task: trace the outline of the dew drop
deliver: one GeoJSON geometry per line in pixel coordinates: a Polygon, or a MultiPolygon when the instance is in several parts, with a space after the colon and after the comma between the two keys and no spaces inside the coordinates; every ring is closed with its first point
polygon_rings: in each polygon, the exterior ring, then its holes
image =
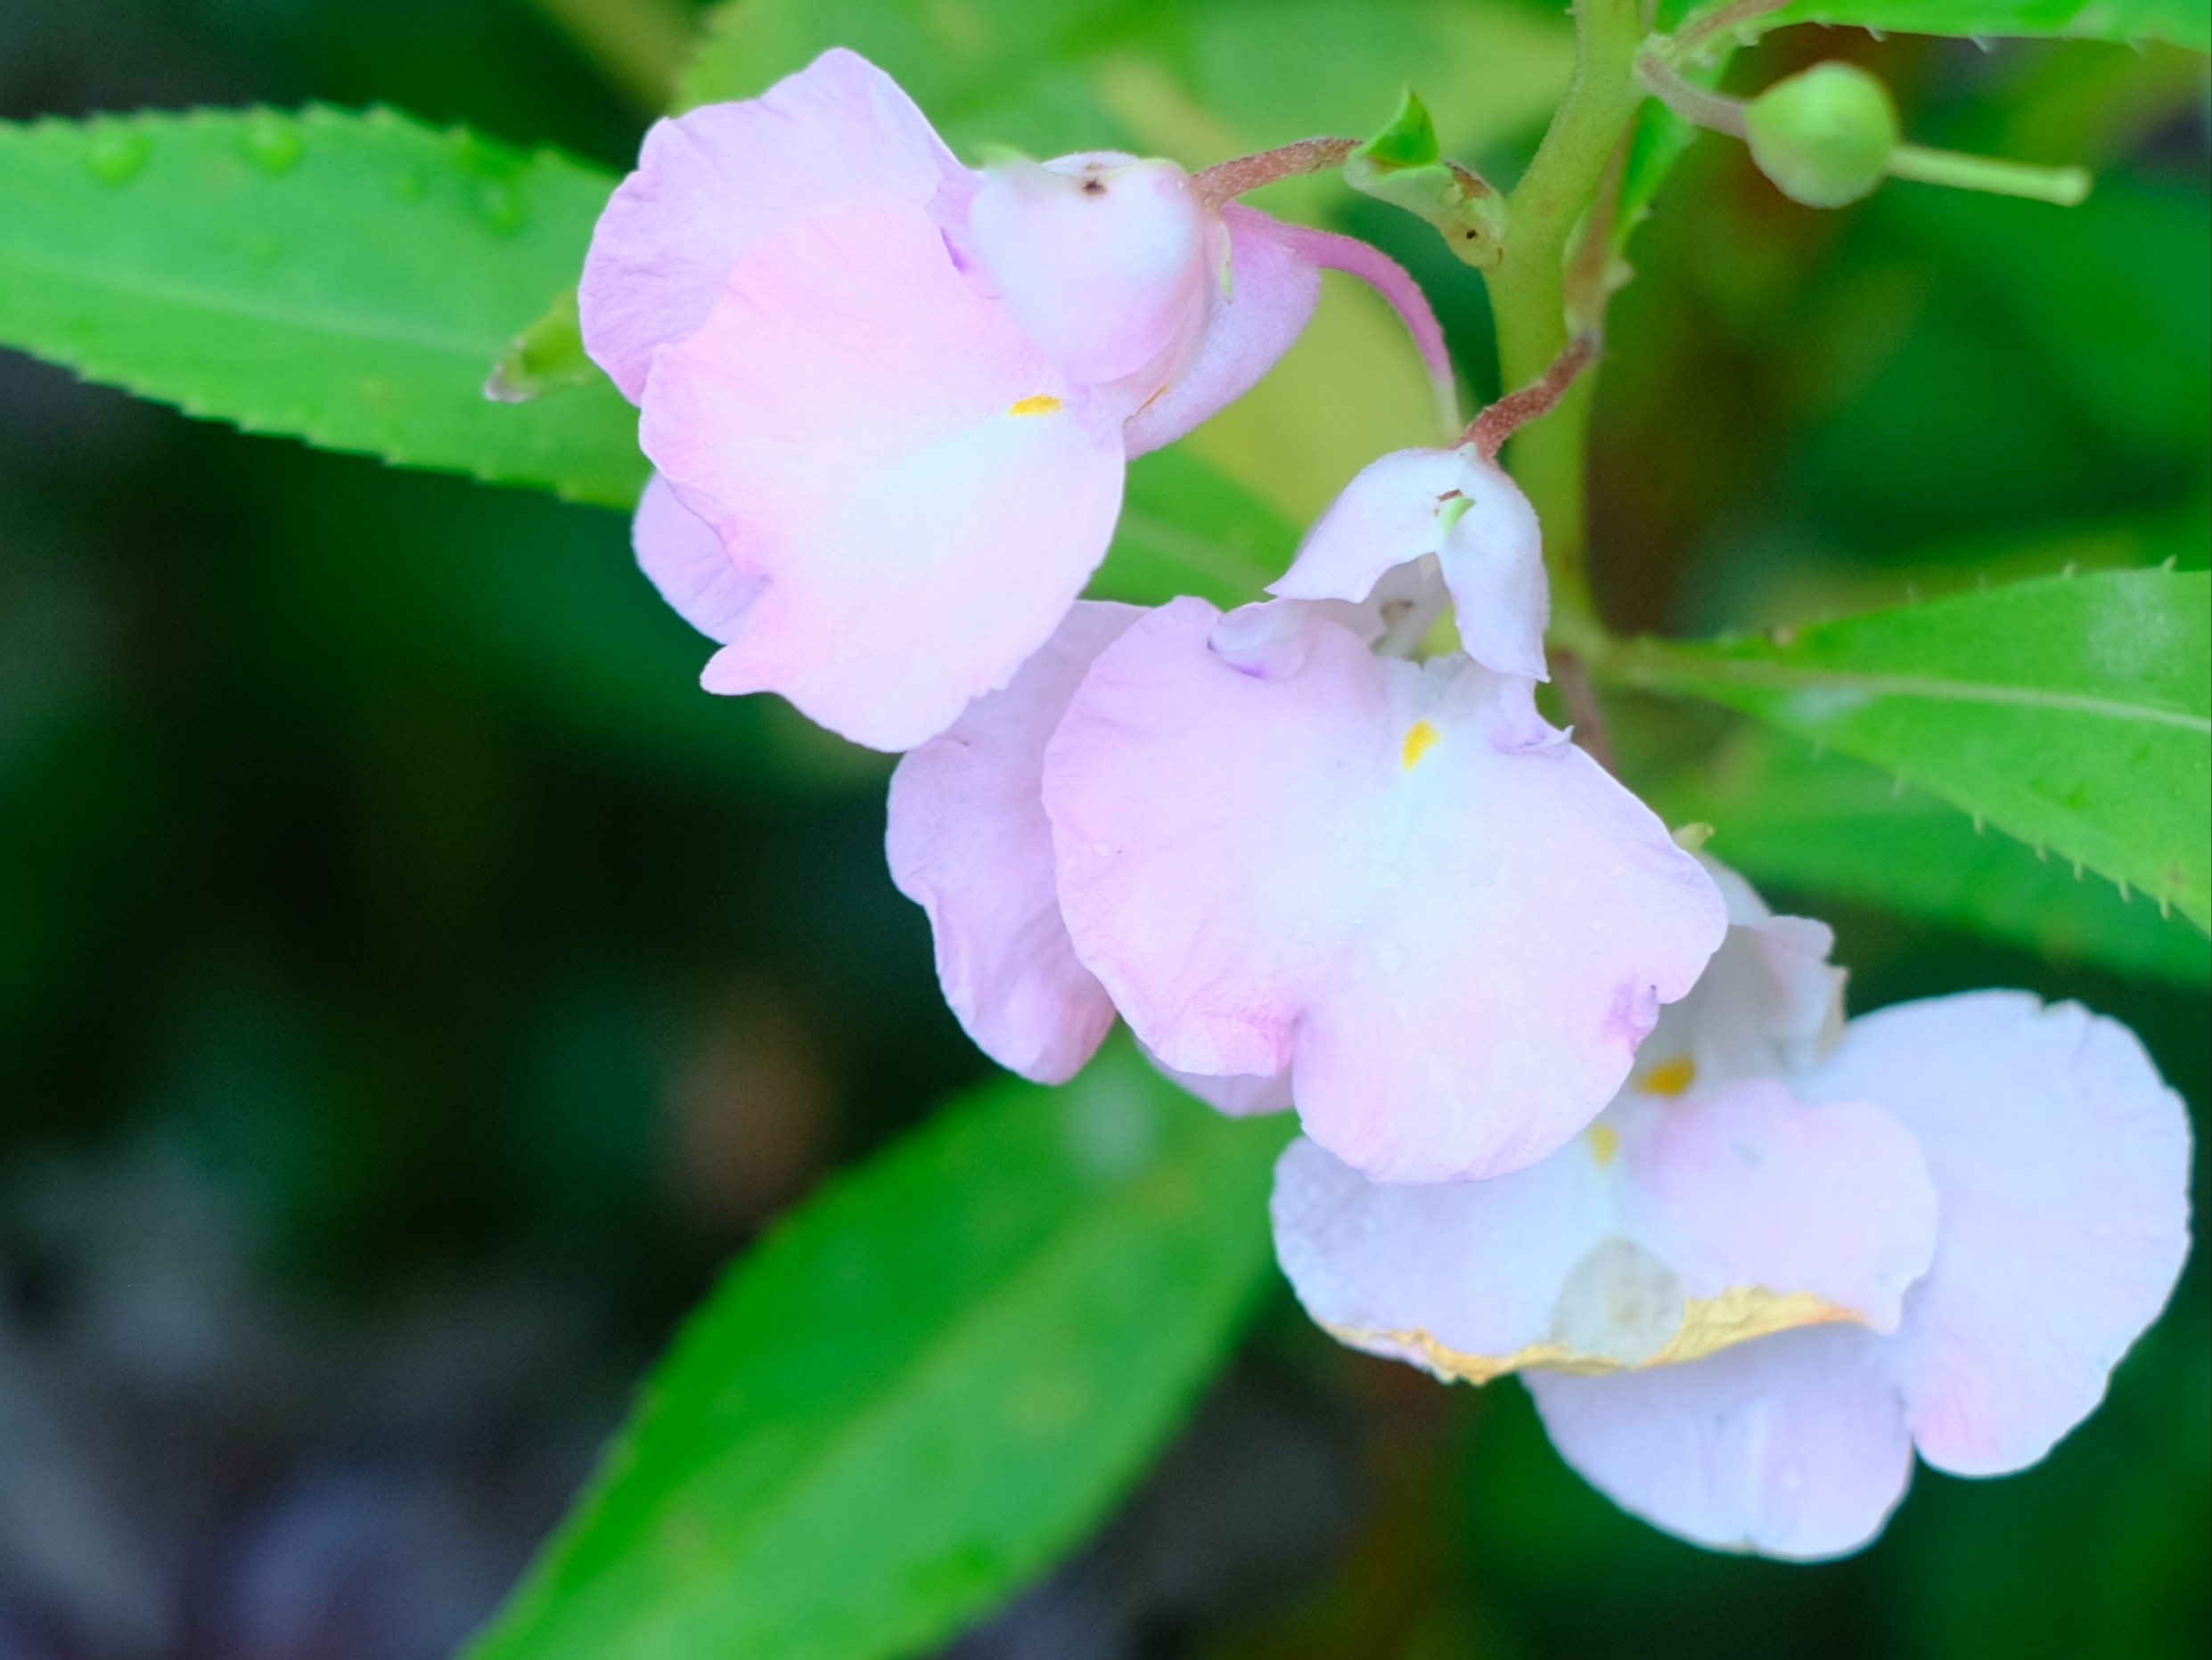
{"type": "Polygon", "coordinates": [[[151,154],[151,138],[140,127],[119,122],[104,122],[94,125],[85,155],[91,172],[108,184],[119,185],[128,182],[141,172],[151,154]]]}
{"type": "Polygon", "coordinates": [[[258,171],[271,177],[282,176],[299,160],[304,146],[296,121],[275,111],[264,109],[253,111],[247,119],[243,135],[243,149],[249,163],[258,171]]]}

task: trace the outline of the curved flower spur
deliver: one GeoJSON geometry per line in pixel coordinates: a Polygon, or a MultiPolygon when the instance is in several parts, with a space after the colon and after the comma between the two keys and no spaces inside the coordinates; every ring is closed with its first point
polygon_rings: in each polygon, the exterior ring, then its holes
{"type": "Polygon", "coordinates": [[[639,562],[673,606],[722,646],[702,676],[710,691],[779,691],[817,723],[872,748],[903,751],[945,729],[973,698],[1001,687],[1059,626],[1109,546],[1127,459],[1169,442],[1248,389],[1294,340],[1313,310],[1323,266],[1365,277],[1397,307],[1422,353],[1448,422],[1454,393],[1439,329],[1414,283],[1387,258],[1355,240],[1282,224],[1229,198],[1282,176],[1339,164],[1355,141],[1315,140],[1191,176],[1172,162],[1106,152],[963,167],[896,83],[853,53],[836,48],[752,101],[707,106],[657,124],[597,225],[578,296],[585,346],[641,410],[640,441],[657,469],[635,522],[639,562]]]}
{"type": "Polygon", "coordinates": [[[930,911],[946,997],[980,1045],[1004,1065],[1055,1082],[1080,1067],[1118,1012],[1157,1059],[1225,1111],[1296,1105],[1307,1134],[1370,1175],[1417,1182],[1499,1174],[1540,1159],[1579,1132],[1619,1086],[1661,1006],[1688,993],[1726,928],[1721,895],[1649,809],[1536,711],[1546,589],[1533,511],[1493,460],[1495,421],[1462,449],[1389,456],[1360,476],[1311,535],[1274,599],[1224,614],[1192,598],[1154,609],[1085,603],[1015,681],[903,760],[892,783],[888,847],[895,879],[930,911]],[[1448,598],[1470,649],[1413,656],[1448,598]],[[1475,493],[1446,527],[1437,486],[1445,475],[1475,493]]]}
{"type": "Polygon", "coordinates": [[[1423,1187],[1371,1182],[1311,1141],[1294,1142],[1279,1163],[1273,1207],[1279,1261],[1313,1318],[1348,1344],[1478,1384],[1518,1370],[1564,1459],[1626,1509],[1704,1545],[1792,1558],[1833,1557],[1865,1545],[1904,1495],[1915,1455],[1956,1475],[1991,1476],[2030,1466],[2098,1404],[2111,1368],[2166,1303],[2188,1251],[2186,1111],[2126,1028],[2069,1003],[2048,1008],[2028,994],[1987,990],[1899,1005],[1842,1023],[1840,973],[1827,967],[1830,931],[1804,919],[1773,916],[1741,879],[1716,869],[1730,907],[1730,935],[1691,996],[1663,1014],[1626,1087],[1584,1135],[1539,1165],[1496,1181],[1423,1187]]]}

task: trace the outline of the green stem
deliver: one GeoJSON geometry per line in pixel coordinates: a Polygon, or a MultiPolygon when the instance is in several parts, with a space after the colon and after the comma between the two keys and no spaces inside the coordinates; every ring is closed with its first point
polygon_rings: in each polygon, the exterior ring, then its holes
{"type": "MultiPolygon", "coordinates": [[[[1641,36],[1638,0],[1578,0],[1577,64],[1566,96],[1534,160],[1509,199],[1507,241],[1502,261],[1486,273],[1495,320],[1503,385],[1510,389],[1536,381],[1569,340],[1563,291],[1566,256],[1576,224],[1589,207],[1607,164],[1644,95],[1633,73],[1641,36]]],[[[1521,429],[1510,445],[1510,467],[1534,505],[1543,525],[1552,592],[1554,630],[1568,644],[1597,628],[1584,568],[1585,439],[1594,377],[1585,374],[1549,413],[1521,429]]]]}

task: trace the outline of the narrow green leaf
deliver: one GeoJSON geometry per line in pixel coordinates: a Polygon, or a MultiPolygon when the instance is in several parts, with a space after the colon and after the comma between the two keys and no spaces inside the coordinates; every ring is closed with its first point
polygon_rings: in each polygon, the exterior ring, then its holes
{"type": "MultiPolygon", "coordinates": [[[[1753,34],[1802,22],[1858,26],[1878,30],[1967,37],[2055,37],[2130,42],[2157,39],[2200,51],[2212,49],[2212,12],[2199,0],[1798,0],[1781,10],[1746,20],[1745,29],[1753,34]]],[[[1699,8],[1705,12],[1719,9],[1718,4],[1699,8]]]]}
{"type": "Polygon", "coordinates": [[[1977,832],[1966,814],[1870,765],[1746,721],[1696,770],[1638,784],[1668,823],[1708,822],[1716,830],[1710,851],[1760,886],[1873,904],[1905,916],[1973,932],[2054,959],[2198,988],[2212,985],[2212,938],[2180,918],[2168,919],[2143,895],[2125,901],[2110,883],[2080,879],[2072,867],[2004,835],[1977,832]]]}
{"type": "Polygon", "coordinates": [[[1612,653],[1600,672],[1618,683],[1724,703],[1888,771],[2055,857],[2094,870],[2207,926],[2212,915],[2212,581],[2203,572],[2112,571],[2028,582],[1755,638],[1692,646],[1643,641],[1612,653]]]}
{"type": "Polygon", "coordinates": [[[632,503],[645,474],[630,409],[603,377],[521,405],[487,401],[483,384],[512,339],[575,282],[592,226],[613,182],[604,174],[547,151],[528,157],[460,130],[440,134],[386,109],[356,115],[313,105],[293,116],[259,110],[0,125],[0,341],[193,413],[406,464],[454,470],[616,506],[632,503]]]}
{"type": "Polygon", "coordinates": [[[1178,446],[1142,456],[1129,465],[1122,512],[1109,554],[1089,586],[1089,597],[1155,605],[1185,593],[1205,598],[1225,609],[1266,597],[1263,587],[1287,569],[1299,539],[1297,528],[1267,503],[1178,446]]]}
{"type": "Polygon", "coordinates": [[[918,1652],[987,1609],[1081,1537],[1158,1446],[1217,1362],[1270,1257],[1265,1198],[1288,1123],[1226,1121],[1189,1100],[1117,1043],[1076,1083],[1053,1091],[1006,1080],[987,1088],[820,1194],[733,1268],[676,1340],[588,1493],[469,1660],[860,1660],[918,1652]]]}

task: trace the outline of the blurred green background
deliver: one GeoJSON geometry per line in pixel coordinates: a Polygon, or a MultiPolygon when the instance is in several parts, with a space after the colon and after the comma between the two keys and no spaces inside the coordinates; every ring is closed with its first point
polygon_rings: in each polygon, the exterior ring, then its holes
{"type": "MultiPolygon", "coordinates": [[[[236,434],[0,356],[0,1659],[429,1660],[480,1621],[561,1505],[674,1320],[776,1209],[987,1070],[938,1001],[925,926],[881,868],[882,759],[846,748],[767,700],[713,700],[694,687],[707,650],[634,573],[619,516],[236,434]]],[[[1744,54],[1731,84],[1751,89],[1823,55],[1864,61],[1897,88],[1916,140],[2101,169],[2097,194],[2074,212],[1897,185],[1842,214],[1791,206],[1721,141],[1699,143],[1662,192],[1615,311],[1596,422],[1592,533],[1601,601],[1617,626],[1691,633],[1809,619],[2076,565],[2206,564],[2212,239],[2204,61],[2167,49],[1923,41],[1799,29],[1744,54]]],[[[2211,1640],[2212,1335],[2200,1259],[2094,1419],[2033,1473],[1998,1484],[1922,1476],[1881,1543],[1851,1562],[1806,1570],[1707,1556],[1623,1518],[1559,1465],[1515,1384],[1473,1393],[1337,1350],[1276,1290],[1190,1428],[1094,1543],[954,1652],[998,1657],[2203,1654],[2211,1640]]],[[[1121,6],[1107,45],[1062,31],[1043,77],[919,72],[951,9],[847,2],[855,43],[904,73],[955,143],[1128,143],[1201,164],[1244,146],[1377,124],[1412,73],[1451,149],[1506,179],[1525,161],[1569,61],[1562,17],[1520,4],[1279,5],[1261,32],[1220,22],[1248,5],[1121,6]]],[[[0,14],[0,117],[182,105],[375,102],[624,167],[687,13],[548,0],[11,0],[0,14]]],[[[2201,1121],[2209,1086],[2202,939],[2090,878],[2067,911],[1914,899],[1783,823],[1714,846],[1838,928],[1857,1007],[1996,983],[2078,998],[2134,1024],[2201,1121]]],[[[1191,446],[1295,519],[1378,450],[1419,437],[1419,386],[1358,297],[1331,290],[1321,324],[1267,388],[1191,446]]],[[[1618,700],[1610,711],[1633,776],[1668,805],[1726,800],[1747,767],[1796,767],[1855,803],[1859,776],[1704,712],[1618,700]]],[[[1332,187],[1293,185],[1274,204],[1375,239],[1422,277],[1477,396],[1496,392],[1481,285],[1421,225],[1332,187]]],[[[1904,802],[1883,846],[1952,871],[1972,830],[1950,809],[1904,802]]],[[[1999,890],[2032,855],[1990,841],[1999,890]]]]}

